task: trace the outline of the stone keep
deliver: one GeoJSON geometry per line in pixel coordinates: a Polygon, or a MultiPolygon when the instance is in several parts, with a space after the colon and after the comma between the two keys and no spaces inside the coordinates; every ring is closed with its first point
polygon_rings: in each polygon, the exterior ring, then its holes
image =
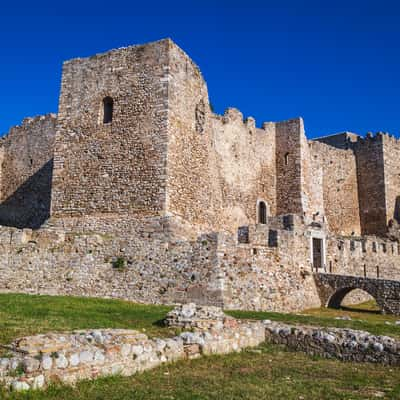
{"type": "MultiPolygon", "coordinates": [[[[36,293],[109,296],[154,303],[196,302],[234,308],[281,310],[289,311],[322,304],[311,272],[320,271],[336,274],[400,280],[399,232],[400,210],[400,143],[395,139],[383,133],[363,137],[347,132],[307,141],[303,120],[299,118],[278,122],[263,122],[259,128],[253,118],[244,119],[240,111],[230,107],[220,116],[211,110],[206,83],[194,62],[170,39],[118,49],[86,58],[73,59],[64,63],[58,114],[27,119],[0,140],[0,250],[4,256],[0,261],[0,289],[36,293]]],[[[366,299],[365,294],[353,292],[353,300],[366,299]]]]}

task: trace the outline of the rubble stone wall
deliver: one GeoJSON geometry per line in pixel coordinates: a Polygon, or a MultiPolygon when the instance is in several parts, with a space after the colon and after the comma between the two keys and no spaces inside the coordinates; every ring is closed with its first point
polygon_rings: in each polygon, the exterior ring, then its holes
{"type": "Polygon", "coordinates": [[[221,206],[217,212],[221,229],[236,232],[238,226],[257,223],[257,206],[261,200],[266,203],[267,215],[276,215],[276,168],[275,123],[264,123],[262,129],[256,128],[254,119],[249,118],[244,122],[242,113],[234,109],[228,109],[222,117],[214,115],[212,131],[216,161],[216,173],[219,190],[221,194],[221,206]]]}
{"type": "Polygon", "coordinates": [[[220,269],[220,278],[223,285],[224,307],[228,309],[238,309],[283,311],[290,312],[320,306],[320,302],[312,276],[310,254],[310,238],[308,233],[296,226],[291,229],[278,229],[271,221],[271,224],[261,225],[253,225],[249,227],[249,242],[236,245],[231,237],[219,238],[218,254],[220,269]]]}
{"type": "MultiPolygon", "coordinates": [[[[55,219],[40,230],[21,230],[3,227],[0,231],[0,249],[3,255],[0,261],[0,290],[32,293],[94,296],[122,298],[138,302],[171,304],[192,301],[197,303],[218,305],[230,309],[266,310],[291,312],[320,306],[321,302],[313,278],[311,245],[313,235],[321,233],[306,228],[301,218],[295,216],[269,217],[266,224],[248,225],[248,238],[245,242],[239,241],[239,234],[221,233],[201,234],[190,240],[175,234],[177,230],[193,232],[191,228],[175,217],[134,219],[118,216],[103,218],[96,217],[55,219]]],[[[355,276],[364,276],[400,280],[400,259],[398,243],[375,238],[377,254],[373,250],[373,238],[365,241],[340,237],[329,236],[326,241],[326,272],[355,276]]],[[[348,297],[348,303],[359,302],[370,298],[359,294],[348,297]]]]}
{"type": "Polygon", "coordinates": [[[159,215],[163,213],[165,202],[168,108],[168,89],[169,39],[142,46],[135,46],[116,50],[88,58],[80,58],[64,62],[55,146],[52,200],[52,213],[54,217],[110,214],[159,215]],[[113,111],[112,122],[103,123],[103,100],[106,96],[113,98],[113,111]]]}
{"type": "MultiPolygon", "coordinates": [[[[324,208],[317,211],[325,215],[329,229],[332,232],[341,235],[361,234],[357,173],[356,159],[352,149],[339,149],[317,141],[313,142],[311,140],[310,145],[312,164],[322,167],[322,178],[323,198],[324,208]]],[[[311,179],[315,181],[315,174],[311,179]]]]}
{"type": "Polygon", "coordinates": [[[221,305],[221,295],[216,283],[216,257],[217,237],[210,235],[199,236],[195,241],[170,240],[170,219],[148,218],[140,220],[129,219],[128,215],[124,218],[75,218],[63,221],[63,226],[50,226],[37,231],[2,228],[0,232],[0,250],[3,256],[0,261],[0,287],[2,291],[7,291],[59,295],[71,295],[122,298],[143,303],[164,303],[169,304],[186,302],[193,297],[200,302],[221,305]]]}
{"type": "Polygon", "coordinates": [[[276,126],[276,157],[277,201],[277,215],[281,214],[294,213],[303,214],[304,208],[302,192],[302,166],[303,156],[301,146],[301,136],[304,135],[304,128],[302,118],[286,121],[278,122],[276,126]]]}
{"type": "Polygon", "coordinates": [[[170,51],[168,113],[169,124],[168,129],[169,134],[167,168],[167,207],[168,213],[179,216],[195,225],[204,226],[206,229],[215,225],[215,203],[219,201],[219,194],[212,171],[213,164],[212,155],[209,151],[210,117],[211,113],[208,100],[207,87],[198,68],[183,51],[176,46],[172,46],[170,51]]]}
{"type": "Polygon", "coordinates": [[[21,125],[13,128],[0,140],[1,156],[0,203],[0,224],[22,228],[38,228],[50,215],[50,205],[52,185],[53,157],[54,140],[56,131],[56,117],[53,113],[45,116],[25,119],[21,125]]]}
{"type": "Polygon", "coordinates": [[[183,51],[176,46],[172,46],[170,53],[169,88],[169,131],[167,177],[167,208],[168,212],[187,220],[194,225],[198,225],[202,232],[226,230],[235,232],[238,226],[256,222],[257,212],[257,201],[262,200],[266,202],[269,214],[275,215],[276,209],[275,154],[275,123],[265,123],[262,129],[256,128],[254,118],[248,118],[245,122],[242,113],[235,109],[227,109],[223,116],[216,115],[210,109],[206,84],[198,68],[183,51]]]}
{"type": "Polygon", "coordinates": [[[385,187],[384,164],[382,145],[382,135],[378,135],[373,137],[360,138],[355,145],[355,150],[357,165],[358,193],[360,206],[360,221],[362,234],[374,234],[381,235],[386,233],[386,210],[385,187]]]}
{"type": "Polygon", "coordinates": [[[122,330],[114,329],[83,331],[61,334],[48,334],[22,338],[15,341],[9,348],[13,356],[6,358],[0,358],[0,382],[16,391],[44,388],[53,382],[74,383],[82,379],[93,379],[97,377],[119,374],[126,377],[142,371],[154,368],[164,363],[171,362],[181,359],[193,359],[203,355],[222,354],[241,351],[243,348],[256,346],[265,341],[265,328],[261,322],[239,322],[229,319],[225,322],[192,332],[183,332],[178,337],[149,339],[146,335],[133,330],[122,330]]]}
{"type": "Polygon", "coordinates": [[[299,310],[320,305],[311,275],[309,256],[309,239],[294,231],[277,230],[264,225],[250,226],[250,244],[236,244],[237,238],[227,233],[201,235],[192,241],[173,236],[176,222],[174,218],[148,218],[141,221],[118,217],[112,218],[75,218],[58,220],[59,226],[50,225],[37,231],[2,228],[0,235],[0,248],[3,256],[0,262],[0,290],[32,293],[94,296],[122,298],[138,302],[171,304],[192,301],[202,304],[212,304],[231,308],[285,311],[299,310]],[[299,251],[292,252],[293,246],[299,246],[299,251]]]}
{"type": "Polygon", "coordinates": [[[301,351],[311,355],[315,355],[327,358],[335,358],[342,361],[363,362],[379,363],[396,366],[400,366],[400,342],[392,338],[385,336],[376,336],[367,332],[349,329],[329,328],[311,327],[295,325],[295,326],[277,322],[265,321],[266,333],[266,341],[275,344],[282,344],[295,351],[301,351]]]}
{"type": "Polygon", "coordinates": [[[390,223],[388,222],[393,219],[400,223],[400,175],[399,171],[400,149],[400,141],[393,137],[386,135],[382,136],[383,148],[384,170],[385,193],[386,207],[386,223],[390,223]]]}

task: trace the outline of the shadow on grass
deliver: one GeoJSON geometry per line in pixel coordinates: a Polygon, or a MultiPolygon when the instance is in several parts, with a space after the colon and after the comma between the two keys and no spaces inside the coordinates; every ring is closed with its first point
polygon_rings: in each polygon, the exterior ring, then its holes
{"type": "Polygon", "coordinates": [[[165,328],[167,326],[165,322],[165,319],[160,319],[158,320],[153,322],[152,325],[158,327],[165,328]]]}
{"type": "Polygon", "coordinates": [[[378,309],[376,310],[364,308],[360,308],[349,306],[340,306],[339,310],[349,312],[361,313],[370,314],[382,314],[382,311],[378,309]]]}

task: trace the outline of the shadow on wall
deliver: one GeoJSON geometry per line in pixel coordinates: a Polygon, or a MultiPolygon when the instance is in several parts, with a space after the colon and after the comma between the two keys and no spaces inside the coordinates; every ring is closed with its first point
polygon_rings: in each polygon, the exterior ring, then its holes
{"type": "Polygon", "coordinates": [[[45,164],[33,175],[22,184],[14,193],[0,204],[0,225],[19,228],[25,228],[38,229],[50,216],[51,192],[52,184],[53,158],[45,164]]]}
{"type": "Polygon", "coordinates": [[[395,202],[394,215],[394,219],[398,222],[400,223],[400,196],[397,196],[395,202]]]}

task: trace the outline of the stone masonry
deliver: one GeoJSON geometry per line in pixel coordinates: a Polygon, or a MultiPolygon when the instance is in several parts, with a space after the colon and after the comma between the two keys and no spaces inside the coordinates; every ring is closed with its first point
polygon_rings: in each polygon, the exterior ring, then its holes
{"type": "MultiPolygon", "coordinates": [[[[400,280],[400,240],[400,144],[395,138],[383,133],[364,137],[347,132],[307,141],[302,118],[257,124],[251,116],[245,119],[239,110],[229,107],[222,116],[211,111],[206,82],[194,62],[170,39],[118,49],[86,58],[77,58],[64,63],[58,114],[26,119],[0,141],[0,291],[115,297],[150,303],[181,303],[190,301],[232,308],[285,311],[292,311],[321,305],[321,300],[312,273],[317,272],[400,280]]],[[[365,292],[351,292],[343,301],[360,301],[369,298],[365,292]]]]}

